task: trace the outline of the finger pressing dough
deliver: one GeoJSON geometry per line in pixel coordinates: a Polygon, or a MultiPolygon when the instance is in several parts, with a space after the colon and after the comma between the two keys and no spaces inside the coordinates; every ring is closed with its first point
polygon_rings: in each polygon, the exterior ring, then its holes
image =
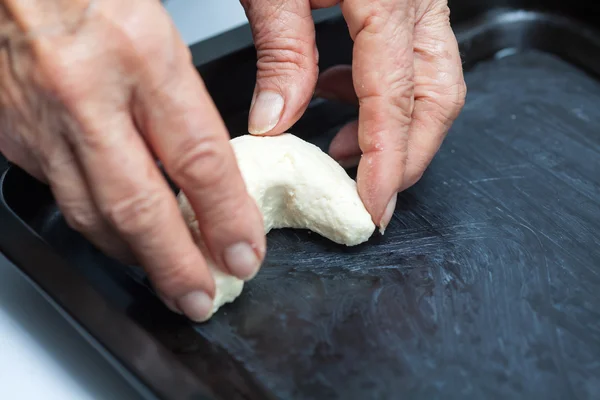
{"type": "MultiPolygon", "coordinates": [[[[368,240],[376,228],[358,194],[356,183],[338,163],[316,146],[289,133],[277,136],[256,136],[246,135],[235,138],[230,141],[249,194],[256,202],[264,220],[265,234],[276,228],[291,228],[308,229],[338,243],[353,247],[368,240]]],[[[209,260],[207,260],[216,283],[216,294],[214,300],[213,314],[224,304],[231,302],[241,294],[244,282],[236,277],[224,273],[209,260]]],[[[181,192],[178,196],[179,207],[194,238],[204,255],[208,254],[201,238],[195,215],[185,195],[181,192]]]]}

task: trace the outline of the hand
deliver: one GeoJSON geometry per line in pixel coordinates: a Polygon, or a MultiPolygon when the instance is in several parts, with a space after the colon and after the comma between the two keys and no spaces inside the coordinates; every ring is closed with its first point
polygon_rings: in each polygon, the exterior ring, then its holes
{"type": "Polygon", "coordinates": [[[297,0],[241,0],[251,24],[258,53],[258,76],[249,122],[249,132],[255,134],[280,134],[293,125],[305,110],[317,84],[317,94],[322,97],[357,103],[359,107],[359,120],[343,127],[330,145],[330,155],[345,166],[359,160],[357,180],[359,193],[367,209],[381,229],[385,229],[394,211],[398,192],[409,187],[418,181],[439,148],[448,130],[464,104],[466,92],[458,46],[449,22],[449,10],[445,0],[297,0]],[[354,43],[353,66],[338,66],[324,72],[319,79],[311,8],[329,7],[341,2],[341,8],[354,43]]]}
{"type": "Polygon", "coordinates": [[[29,1],[5,0],[0,3],[0,23],[3,46],[0,53],[0,149],[9,159],[49,185],[69,225],[84,234],[102,250],[122,260],[134,257],[144,267],[156,289],[167,305],[195,320],[202,321],[211,310],[215,287],[205,260],[195,245],[178,208],[175,197],[160,173],[156,160],[160,160],[168,173],[188,197],[197,215],[203,237],[212,257],[221,268],[241,278],[247,278],[257,271],[265,253],[265,240],[261,214],[246,190],[233,153],[225,126],[191,62],[187,46],[182,42],[159,1],[133,0],[35,0],[29,1]]]}

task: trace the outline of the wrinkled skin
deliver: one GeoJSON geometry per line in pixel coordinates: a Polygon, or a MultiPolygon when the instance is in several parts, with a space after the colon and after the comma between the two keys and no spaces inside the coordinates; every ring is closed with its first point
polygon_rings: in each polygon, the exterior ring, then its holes
{"type": "Polygon", "coordinates": [[[359,193],[375,222],[384,228],[388,224],[396,202],[396,194],[417,182],[439,148],[449,128],[464,105],[466,90],[457,43],[449,22],[449,9],[445,0],[242,0],[252,25],[259,58],[257,92],[269,91],[281,94],[285,105],[278,124],[266,131],[253,127],[251,114],[250,133],[279,134],[289,128],[305,109],[318,82],[316,95],[359,105],[359,120],[345,126],[331,144],[329,154],[345,166],[355,165],[360,160],[357,177],[359,193]],[[353,66],[336,66],[318,76],[313,24],[310,14],[311,8],[329,7],[339,3],[354,43],[353,66]]]}
{"type": "MultiPolygon", "coordinates": [[[[190,59],[190,55],[160,3],[152,0],[0,0],[0,151],[31,174],[49,185],[68,223],[108,254],[126,262],[141,263],[167,306],[199,322],[209,313],[215,284],[207,268],[205,257],[211,257],[222,269],[243,279],[255,275],[263,259],[266,247],[261,215],[245,188],[230,145],[228,132],[190,59]],[[201,255],[185,225],[174,198],[155,163],[159,160],[192,204],[209,254],[201,255]]],[[[249,133],[270,135],[285,132],[303,113],[313,94],[359,105],[359,119],[343,128],[330,146],[330,154],[344,165],[355,162],[361,154],[357,181],[361,197],[376,223],[385,228],[390,219],[397,193],[415,183],[427,167],[464,102],[465,88],[456,41],[449,24],[447,3],[443,0],[345,0],[340,4],[354,43],[353,66],[337,66],[318,75],[311,8],[330,7],[340,2],[333,0],[242,0],[253,30],[258,56],[257,84],[250,115],[249,133]]]]}

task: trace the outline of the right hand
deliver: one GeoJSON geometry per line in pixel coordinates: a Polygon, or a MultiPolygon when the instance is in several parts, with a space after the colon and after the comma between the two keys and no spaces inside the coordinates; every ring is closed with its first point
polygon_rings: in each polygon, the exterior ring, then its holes
{"type": "Polygon", "coordinates": [[[229,142],[229,136],[218,112],[192,64],[188,48],[182,41],[160,2],[143,0],[31,0],[2,0],[0,4],[0,137],[0,151],[10,160],[49,185],[67,222],[105,252],[123,261],[137,260],[144,268],[158,293],[169,307],[197,321],[203,321],[212,307],[215,285],[205,259],[194,243],[178,208],[176,200],[156,165],[157,158],[192,204],[211,257],[223,270],[243,279],[256,273],[264,257],[266,246],[261,214],[246,189],[229,142]]]}
{"type": "Polygon", "coordinates": [[[359,118],[343,127],[330,144],[329,155],[347,167],[358,164],[356,179],[358,192],[366,208],[382,232],[389,223],[396,207],[397,195],[418,181],[434,157],[465,102],[466,90],[458,44],[450,23],[448,0],[241,0],[249,19],[257,49],[257,82],[249,119],[249,133],[261,135],[276,135],[284,132],[297,121],[307,107],[317,87],[316,96],[355,104],[359,109],[359,118]],[[310,9],[329,7],[339,5],[353,42],[352,64],[335,66],[319,74],[314,23],[310,9]]]}

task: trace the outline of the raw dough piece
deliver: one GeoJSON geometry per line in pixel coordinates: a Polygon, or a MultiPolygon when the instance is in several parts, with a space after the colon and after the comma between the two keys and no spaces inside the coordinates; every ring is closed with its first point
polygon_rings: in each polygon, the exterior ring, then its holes
{"type": "MultiPolygon", "coordinates": [[[[264,219],[265,234],[275,228],[292,228],[309,229],[337,243],[352,246],[367,241],[376,228],[358,194],[356,183],[338,163],[316,146],[289,133],[276,136],[256,136],[246,135],[235,138],[230,141],[235,153],[240,170],[250,195],[256,201],[264,219]]],[[[231,302],[242,293],[243,281],[223,272],[208,260],[209,265],[216,283],[216,294],[214,300],[213,315],[223,304],[231,302]]],[[[181,192],[178,196],[179,206],[196,242],[205,255],[208,253],[201,239],[195,215],[185,195],[181,192]]]]}

